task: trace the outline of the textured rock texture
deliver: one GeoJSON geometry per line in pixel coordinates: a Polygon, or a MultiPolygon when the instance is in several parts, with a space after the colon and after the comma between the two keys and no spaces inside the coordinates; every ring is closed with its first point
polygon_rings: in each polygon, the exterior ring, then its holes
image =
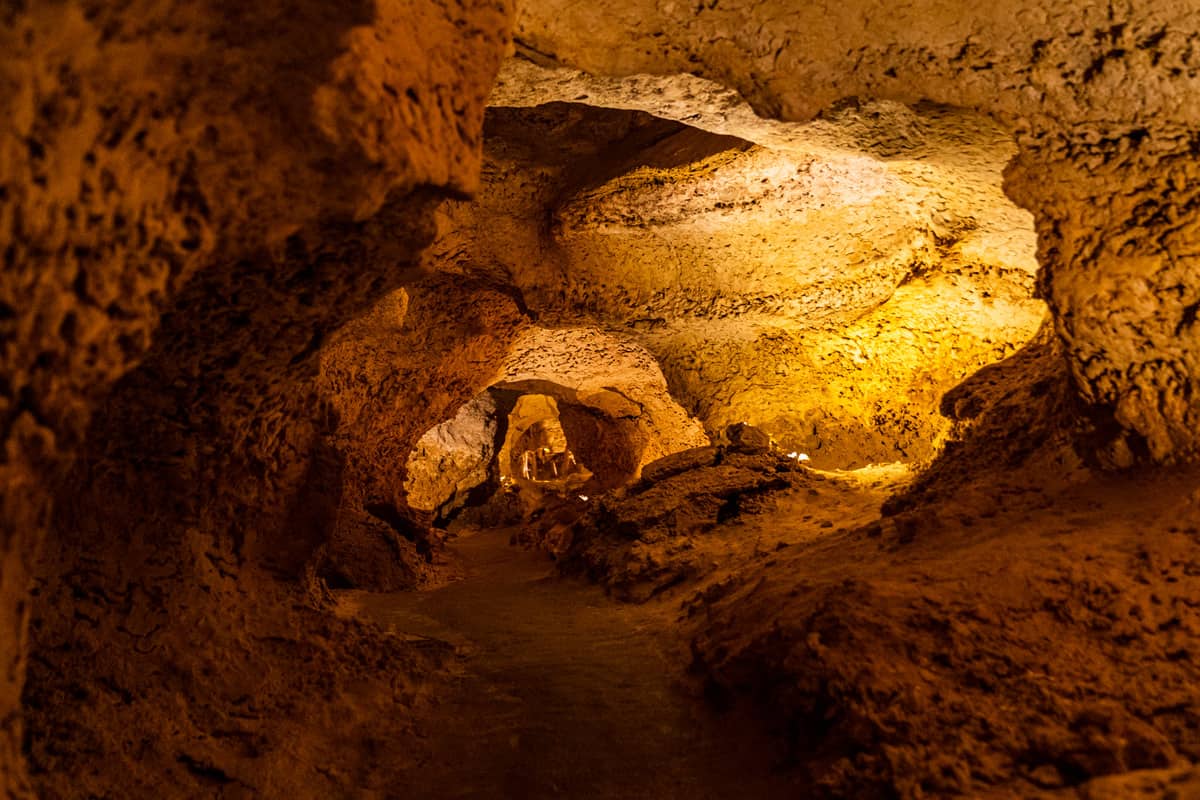
{"type": "Polygon", "coordinates": [[[686,11],[677,5],[620,0],[582,5],[551,0],[523,5],[514,36],[532,57],[604,75],[692,73],[737,89],[763,116],[806,122],[851,97],[913,103],[931,101],[985,113],[1013,128],[1020,153],[1006,173],[1006,190],[1036,217],[1044,296],[1053,311],[1081,395],[1113,418],[1119,431],[1108,456],[1120,464],[1142,455],[1160,461],[1190,457],[1198,447],[1195,291],[1184,276],[1195,274],[1194,132],[1200,122],[1200,70],[1194,62],[1200,11],[1184,0],[1134,4],[1051,4],[1019,0],[969,11],[947,4],[896,5],[878,1],[797,7],[779,2],[728,2],[686,11]]]}
{"type": "Polygon", "coordinates": [[[667,383],[654,357],[634,340],[592,329],[550,329],[537,327],[529,329],[514,342],[512,350],[503,364],[496,384],[508,388],[543,391],[559,399],[568,439],[575,442],[583,461],[598,468],[616,461],[627,461],[629,465],[609,482],[616,486],[636,477],[642,466],[668,454],[709,442],[702,428],[669,393],[667,383]],[[608,426],[615,441],[606,443],[600,435],[588,435],[588,416],[596,423],[608,426]],[[619,452],[598,452],[607,444],[619,452]]]}
{"type": "Polygon", "coordinates": [[[553,103],[530,108],[494,108],[489,112],[484,186],[478,204],[447,209],[446,234],[434,250],[449,262],[515,284],[531,313],[560,325],[586,319],[639,343],[660,362],[673,395],[714,434],[733,422],[748,421],[765,428],[786,448],[805,452],[824,467],[929,458],[950,428],[937,409],[938,397],[976,369],[1009,354],[1037,329],[1045,306],[1032,298],[1035,268],[1033,222],[1000,192],[1002,168],[1015,151],[1006,131],[977,114],[926,105],[914,111],[897,104],[850,104],[817,123],[804,125],[761,121],[726,91],[698,79],[602,79],[510,60],[491,99],[492,103],[553,103]],[[562,104],[563,99],[615,105],[625,111],[562,104]]]}
{"type": "Polygon", "coordinates": [[[762,471],[779,456],[742,456],[731,464],[714,448],[687,451],[646,466],[642,483],[586,513],[565,535],[548,529],[547,544],[560,546],[566,569],[585,571],[624,599],[682,605],[697,691],[726,709],[751,698],[783,745],[779,756],[797,780],[792,797],[1034,797],[1058,798],[1191,796],[1197,740],[1194,584],[1200,514],[1195,468],[1116,475],[1091,473],[1077,456],[1077,401],[1056,337],[1048,327],[1018,354],[975,375],[946,398],[946,413],[956,419],[957,437],[911,487],[888,500],[880,519],[878,500],[898,487],[887,476],[794,468],[762,471]],[[720,501],[749,488],[751,496],[734,510],[720,501]]]}
{"type": "Polygon", "coordinates": [[[333,614],[329,588],[418,589],[451,575],[438,525],[463,491],[496,486],[495,452],[518,394],[548,395],[602,502],[574,494],[544,512],[543,543],[572,566],[635,599],[687,596],[689,658],[712,700],[757,699],[815,796],[1132,796],[1191,789],[1200,752],[1196,707],[1197,477],[1194,471],[1099,477],[1089,467],[1180,462],[1200,456],[1200,169],[1200,11],[1191,0],[1091,3],[1015,0],[967,10],[962,3],[594,0],[525,2],[516,17],[518,57],[505,62],[514,8],[485,0],[268,4],[67,1],[5,4],[0,23],[0,797],[391,797],[409,763],[410,710],[429,695],[425,676],[448,667],[451,646],[403,639],[333,614]],[[878,510],[892,483],[796,466],[795,449],[823,469],[897,460],[928,468],[878,510]],[[739,455],[707,446],[730,422],[760,426],[782,449],[739,455]],[[447,463],[423,438],[471,445],[447,463]]]}
{"type": "MultiPolygon", "coordinates": [[[[501,473],[513,476],[511,444],[538,416],[516,421],[523,399],[536,396],[552,409],[542,413],[554,419],[555,430],[587,472],[579,489],[593,494],[622,486],[637,478],[644,463],[709,441],[701,427],[671,396],[659,366],[649,353],[630,339],[592,328],[554,329],[528,324],[512,339],[507,353],[491,371],[478,374],[489,388],[459,410],[455,417],[425,432],[409,456],[406,471],[406,503],[413,508],[447,517],[469,500],[475,505],[500,488],[501,473]]],[[[526,483],[525,489],[540,497],[542,493],[526,483]]]]}
{"type": "Polygon", "coordinates": [[[681,452],[647,465],[648,476],[615,497],[601,499],[574,525],[570,539],[555,539],[553,548],[565,571],[586,574],[625,600],[646,600],[684,580],[694,579],[712,569],[702,550],[697,554],[696,540],[717,526],[747,514],[761,513],[771,495],[806,482],[793,460],[775,454],[745,455],[709,446],[681,452]]]}
{"type": "Polygon", "coordinates": [[[1134,791],[1090,789],[1089,781],[1122,772],[1170,767],[1197,759],[1196,711],[1190,695],[1197,669],[1191,654],[1197,621],[1192,600],[1197,506],[1189,499],[1195,475],[1178,480],[1100,482],[1062,492],[1009,484],[991,507],[958,501],[790,548],[714,588],[694,606],[696,671],[707,680],[709,696],[727,699],[746,693],[757,698],[813,786],[806,797],[1078,797],[1135,797],[1134,791]]]}
{"type": "Polygon", "coordinates": [[[333,532],[320,554],[319,574],[340,584],[383,590],[410,588],[437,577],[435,558],[438,536],[432,529],[433,514],[408,503],[406,487],[408,456],[427,430],[456,414],[462,406],[489,386],[492,371],[507,353],[519,331],[527,322],[510,296],[493,288],[450,276],[430,276],[389,297],[334,336],[321,353],[319,392],[327,399],[334,421],[326,441],[343,464],[333,532]]]}
{"type": "MultiPolygon", "coordinates": [[[[408,194],[424,184],[459,193],[476,185],[482,104],[506,41],[507,8],[501,4],[383,3],[238,7],[223,3],[150,2],[118,5],[69,2],[7,6],[0,14],[0,235],[5,253],[0,292],[0,676],[0,794],[26,796],[31,792],[19,759],[22,726],[18,703],[27,656],[28,583],[51,511],[51,488],[78,449],[91,412],[119,378],[147,358],[94,425],[88,458],[62,490],[74,508],[61,511],[39,585],[38,682],[30,691],[32,749],[51,794],[86,793],[87,773],[137,756],[137,744],[112,733],[119,723],[94,694],[108,679],[125,709],[166,752],[188,727],[157,737],[173,714],[128,685],[139,669],[160,675],[171,656],[133,657],[147,617],[119,632],[142,598],[156,597],[154,622],[185,670],[203,671],[178,638],[201,607],[231,624],[254,591],[210,594],[185,564],[236,574],[272,536],[271,522],[300,486],[318,413],[310,376],[320,338],[403,278],[430,235],[431,197],[408,194]],[[74,730],[98,739],[59,758],[45,749],[51,718],[64,725],[68,698],[92,722],[74,730]],[[388,237],[349,220],[367,217],[389,207],[388,237]],[[97,596],[107,612],[100,618],[69,610],[83,595],[97,596]],[[152,539],[158,555],[142,550],[150,525],[171,519],[152,539]],[[53,699],[53,717],[36,716],[53,699]]],[[[184,793],[223,773],[189,750],[163,754],[184,793]]],[[[107,772],[93,790],[161,794],[148,783],[116,791],[107,772]]],[[[202,696],[202,686],[167,696],[202,696]]]]}
{"type": "Polygon", "coordinates": [[[492,393],[482,393],[463,406],[454,417],[428,430],[417,443],[408,459],[406,489],[409,506],[434,513],[446,503],[454,503],[488,480],[492,463],[498,456],[496,444],[500,427],[500,410],[492,393]]]}

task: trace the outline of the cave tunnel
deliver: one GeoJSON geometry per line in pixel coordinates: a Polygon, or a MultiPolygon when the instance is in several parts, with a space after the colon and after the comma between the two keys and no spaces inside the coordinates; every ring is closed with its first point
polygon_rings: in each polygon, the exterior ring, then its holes
{"type": "Polygon", "coordinates": [[[66,0],[0,9],[0,798],[688,798],[1184,798],[1200,794],[1200,53],[1200,9],[1186,0],[1115,4],[1012,0],[985,9],[949,4],[711,2],[694,7],[630,0],[476,3],[102,4],[66,0]]]}
{"type": "Polygon", "coordinates": [[[445,527],[461,512],[487,505],[525,507],[527,514],[537,510],[546,494],[561,496],[609,490],[625,485],[635,476],[641,451],[631,427],[599,411],[560,398],[569,393],[560,387],[549,387],[553,395],[494,386],[462,407],[455,417],[430,429],[421,437],[408,460],[406,489],[408,505],[433,513],[435,526],[445,527]],[[520,502],[511,494],[524,495],[520,502]]]}

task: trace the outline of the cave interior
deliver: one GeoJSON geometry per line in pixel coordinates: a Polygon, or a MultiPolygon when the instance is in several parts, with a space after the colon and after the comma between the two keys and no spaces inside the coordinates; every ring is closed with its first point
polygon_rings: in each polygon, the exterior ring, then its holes
{"type": "Polygon", "coordinates": [[[243,4],[65,0],[0,8],[0,793],[5,798],[688,798],[1047,798],[1063,800],[1200,797],[1200,10],[1191,0],[1122,3],[1010,0],[979,9],[957,4],[723,2],[396,0],[243,4]]]}

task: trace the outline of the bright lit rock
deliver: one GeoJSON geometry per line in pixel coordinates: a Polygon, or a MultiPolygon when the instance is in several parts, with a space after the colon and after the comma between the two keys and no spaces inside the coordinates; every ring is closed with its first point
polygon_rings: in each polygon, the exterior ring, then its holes
{"type": "Polygon", "coordinates": [[[453,418],[432,428],[419,439],[408,459],[406,489],[409,504],[416,509],[432,512],[448,500],[464,494],[487,480],[490,463],[497,457],[495,441],[498,424],[496,404],[489,394],[483,393],[461,407],[453,418]]]}
{"type": "Polygon", "coordinates": [[[491,102],[535,103],[568,97],[652,111],[710,129],[712,134],[632,111],[616,112],[566,104],[490,110],[484,189],[477,205],[448,209],[444,228],[454,227],[434,248],[437,262],[515,282],[532,311],[560,325],[583,316],[640,344],[660,362],[673,395],[714,434],[733,422],[747,420],[768,430],[788,449],[800,449],[828,467],[931,458],[951,427],[938,408],[941,395],[980,367],[1012,353],[1038,329],[1046,309],[1032,294],[1036,267],[1032,220],[1002,194],[1001,171],[1015,149],[1004,130],[976,114],[934,107],[852,106],[809,125],[760,120],[728,93],[692,78],[603,79],[533,66],[510,60],[491,102]],[[761,137],[766,146],[730,136],[761,137]]]}

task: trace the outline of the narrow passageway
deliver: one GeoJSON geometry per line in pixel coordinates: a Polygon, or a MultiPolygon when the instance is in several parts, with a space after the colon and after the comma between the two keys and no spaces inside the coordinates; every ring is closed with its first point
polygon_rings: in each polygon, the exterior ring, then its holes
{"type": "Polygon", "coordinates": [[[463,581],[427,592],[385,594],[343,593],[343,607],[406,635],[425,636],[453,643],[463,658],[452,689],[439,691],[436,703],[415,722],[424,738],[424,751],[403,793],[418,798],[687,798],[691,800],[795,796],[771,770],[772,746],[732,716],[714,716],[678,685],[678,666],[667,658],[669,643],[662,634],[674,623],[675,605],[632,606],[615,603],[594,587],[558,577],[546,556],[508,545],[510,531],[488,530],[467,532],[453,546],[468,572],[463,581]]]}

